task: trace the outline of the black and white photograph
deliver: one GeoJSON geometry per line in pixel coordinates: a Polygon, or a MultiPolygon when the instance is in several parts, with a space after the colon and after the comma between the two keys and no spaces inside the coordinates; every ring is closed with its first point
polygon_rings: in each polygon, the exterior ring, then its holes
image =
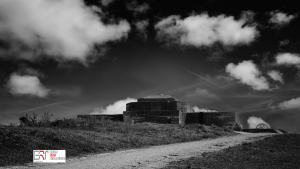
{"type": "Polygon", "coordinates": [[[0,168],[83,169],[273,169],[300,169],[300,8],[298,1],[290,0],[261,1],[255,0],[78,0],[0,0],[0,168]]]}

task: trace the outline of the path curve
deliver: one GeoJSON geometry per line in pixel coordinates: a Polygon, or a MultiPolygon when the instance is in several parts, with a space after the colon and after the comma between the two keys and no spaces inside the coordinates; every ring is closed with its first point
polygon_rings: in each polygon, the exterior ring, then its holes
{"type": "Polygon", "coordinates": [[[30,168],[35,167],[39,168],[60,169],[62,168],[67,169],[82,169],[86,168],[93,169],[91,168],[104,169],[130,169],[135,168],[144,169],[153,169],[160,168],[166,165],[170,162],[188,158],[198,156],[205,152],[209,152],[216,151],[233,146],[235,146],[244,142],[250,142],[259,140],[274,135],[270,133],[257,133],[255,134],[240,134],[233,136],[220,137],[215,139],[202,140],[198,141],[189,142],[166,145],[156,146],[146,148],[134,149],[122,151],[118,151],[110,153],[99,154],[78,158],[74,158],[68,159],[65,164],[34,164],[30,166],[30,168]]]}

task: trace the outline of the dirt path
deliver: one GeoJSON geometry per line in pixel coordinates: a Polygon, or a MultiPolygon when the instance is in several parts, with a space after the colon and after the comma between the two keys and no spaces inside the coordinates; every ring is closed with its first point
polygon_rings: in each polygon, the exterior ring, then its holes
{"type": "Polygon", "coordinates": [[[215,139],[198,141],[190,142],[159,146],[137,149],[123,151],[119,151],[111,153],[99,154],[85,157],[69,159],[67,161],[65,164],[53,164],[38,166],[34,165],[39,168],[49,168],[53,169],[57,168],[72,169],[94,168],[113,169],[128,169],[137,168],[141,169],[145,168],[149,169],[160,168],[168,164],[169,162],[201,155],[204,152],[208,152],[220,150],[228,147],[233,146],[240,144],[244,142],[249,142],[258,140],[273,135],[271,134],[261,133],[259,134],[241,134],[234,136],[222,137],[215,139]]]}

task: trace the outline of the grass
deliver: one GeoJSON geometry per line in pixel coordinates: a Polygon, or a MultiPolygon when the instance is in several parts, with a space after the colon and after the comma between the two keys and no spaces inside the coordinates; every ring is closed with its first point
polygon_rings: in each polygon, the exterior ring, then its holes
{"type": "Polygon", "coordinates": [[[190,141],[217,137],[227,135],[235,135],[229,128],[225,127],[194,125],[187,125],[182,127],[175,124],[161,124],[147,123],[127,124],[120,122],[114,122],[106,120],[102,120],[101,122],[90,122],[86,125],[79,123],[74,119],[64,119],[51,122],[47,119],[44,123],[36,120],[29,126],[0,126],[0,167],[4,166],[23,165],[32,162],[33,154],[32,150],[66,150],[67,154],[67,158],[70,157],[79,156],[88,154],[97,153],[148,146],[190,141]]]}
{"type": "Polygon", "coordinates": [[[205,153],[200,157],[196,157],[181,161],[177,162],[172,162],[166,167],[163,169],[180,169],[184,168],[197,169],[239,169],[243,168],[252,169],[291,169],[300,168],[300,134],[283,134],[267,138],[263,140],[255,142],[249,143],[245,143],[241,145],[235,147],[231,147],[218,152],[205,153]]]}

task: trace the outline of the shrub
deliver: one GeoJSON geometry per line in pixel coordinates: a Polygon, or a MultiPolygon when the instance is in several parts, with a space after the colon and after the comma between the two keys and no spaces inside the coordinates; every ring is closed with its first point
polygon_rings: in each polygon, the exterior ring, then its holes
{"type": "Polygon", "coordinates": [[[55,116],[53,114],[49,114],[49,112],[44,112],[44,114],[43,114],[38,122],[38,125],[41,126],[46,126],[44,127],[49,126],[50,126],[51,118],[55,116]]]}

